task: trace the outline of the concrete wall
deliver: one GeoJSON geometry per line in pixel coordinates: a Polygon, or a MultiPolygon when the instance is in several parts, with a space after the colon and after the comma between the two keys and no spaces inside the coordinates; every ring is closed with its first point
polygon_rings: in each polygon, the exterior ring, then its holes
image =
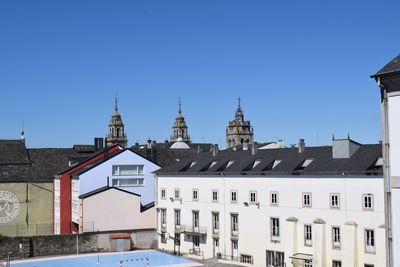
{"type": "Polygon", "coordinates": [[[130,229],[144,229],[148,228],[152,229],[156,229],[155,209],[154,207],[142,213],[141,208],[140,196],[112,188],[110,189],[83,199],[82,200],[81,212],[82,216],[81,222],[83,222],[82,229],[81,231],[108,231],[130,229]]]}
{"type": "MultiPolygon", "coordinates": [[[[160,213],[158,213],[157,226],[158,232],[167,232],[171,237],[176,233],[174,223],[174,209],[181,209],[181,225],[193,226],[192,211],[199,210],[200,228],[205,227],[207,232],[200,238],[200,248],[206,258],[213,257],[213,238],[219,238],[219,246],[216,251],[228,256],[232,256],[231,227],[231,213],[237,213],[239,217],[238,257],[243,254],[253,256],[255,266],[266,266],[266,250],[284,252],[287,266],[291,266],[289,257],[297,253],[308,253],[313,255],[314,266],[331,266],[333,260],[342,260],[342,266],[364,266],[364,264],[373,264],[377,266],[383,266],[385,262],[384,228],[380,227],[384,224],[383,181],[382,177],[306,177],[302,176],[282,177],[205,177],[179,177],[179,184],[176,183],[176,177],[157,177],[157,199],[156,208],[167,209],[167,226],[166,231],[161,229],[160,220],[160,213]],[[364,234],[365,229],[373,229],[375,234],[375,253],[365,253],[364,234]],[[271,240],[271,217],[280,218],[280,239],[276,241],[271,240]],[[362,195],[367,193],[374,194],[374,210],[362,210],[362,195]],[[341,248],[337,249],[332,246],[332,226],[340,226],[341,238],[341,248]],[[304,224],[310,224],[312,228],[312,246],[306,246],[304,239],[304,224]],[[213,235],[212,229],[212,212],[219,212],[219,235],[213,235]],[[330,208],[330,193],[340,193],[340,208],[330,208]],[[312,196],[312,207],[302,207],[302,192],[310,192],[312,196]],[[273,206],[270,202],[270,191],[279,191],[279,206],[273,206]],[[249,202],[249,191],[257,191],[257,200],[259,207],[254,204],[244,205],[244,202],[249,202]],[[169,201],[173,196],[174,188],[180,188],[182,201],[169,201]],[[230,203],[230,190],[238,190],[238,203],[230,203]],[[211,202],[211,190],[219,190],[219,202],[211,202]],[[192,189],[198,189],[199,201],[192,201],[192,189]],[[166,199],[160,199],[160,188],[166,188],[166,199]],[[298,221],[291,221],[289,217],[295,217],[298,221]]],[[[192,235],[181,232],[181,252],[186,253],[193,248],[192,235]]],[[[173,240],[168,240],[165,245],[159,239],[159,249],[174,250],[173,240]]]]}
{"type": "Polygon", "coordinates": [[[2,208],[0,210],[0,234],[7,236],[21,236],[40,235],[53,234],[53,183],[0,183],[0,204],[2,208]]]}
{"type": "MultiPolygon", "coordinates": [[[[25,237],[13,237],[0,239],[0,259],[5,258],[8,252],[13,251],[13,258],[23,258],[40,256],[76,254],[77,250],[77,236],[79,245],[78,247],[79,253],[87,253],[101,251],[111,251],[112,240],[109,235],[121,233],[119,232],[99,232],[97,233],[86,233],[82,234],[41,236],[25,237]]],[[[157,247],[155,230],[146,230],[128,231],[123,233],[129,233],[131,237],[131,249],[139,248],[148,249],[157,247]]]]}
{"type": "Polygon", "coordinates": [[[120,187],[123,189],[141,195],[143,205],[154,201],[154,177],[152,172],[160,168],[160,167],[146,159],[129,150],[126,150],[92,169],[80,175],[80,194],[86,193],[107,185],[107,177],[109,177],[111,187],[113,178],[144,178],[144,186],[132,187],[120,187]],[[131,165],[133,164],[140,164],[144,165],[144,174],[124,176],[113,176],[112,171],[112,165],[131,165]]]}

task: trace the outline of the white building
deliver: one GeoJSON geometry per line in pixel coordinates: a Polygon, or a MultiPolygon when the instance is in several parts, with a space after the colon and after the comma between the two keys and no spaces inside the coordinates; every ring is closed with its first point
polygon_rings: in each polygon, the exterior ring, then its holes
{"type": "Polygon", "coordinates": [[[377,73],[371,76],[377,81],[380,88],[381,96],[382,126],[383,134],[384,174],[385,182],[385,194],[386,228],[390,230],[387,232],[387,267],[400,266],[400,176],[400,125],[399,121],[400,115],[400,56],[397,56],[377,73]]]}
{"type": "Polygon", "coordinates": [[[344,140],[333,140],[333,146],[315,147],[305,147],[303,141],[298,148],[288,148],[257,150],[256,145],[248,150],[231,149],[199,154],[165,167],[156,172],[156,186],[157,230],[159,234],[159,248],[209,258],[218,256],[225,260],[236,261],[256,266],[360,266],[364,267],[383,266],[385,261],[385,241],[381,145],[362,145],[348,139],[344,140]]]}

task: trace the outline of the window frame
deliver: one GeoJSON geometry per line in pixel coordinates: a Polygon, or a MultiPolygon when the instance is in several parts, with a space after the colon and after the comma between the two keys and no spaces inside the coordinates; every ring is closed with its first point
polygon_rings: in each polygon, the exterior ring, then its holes
{"type": "Polygon", "coordinates": [[[249,204],[257,204],[257,191],[255,190],[250,190],[249,193],[249,204]],[[252,201],[252,194],[254,194],[254,201],[252,201]]]}
{"type": "Polygon", "coordinates": [[[236,190],[230,190],[230,202],[233,203],[238,203],[238,191],[236,190]],[[233,200],[233,194],[235,194],[235,200],[233,200]]]}
{"type": "Polygon", "coordinates": [[[174,188],[174,197],[173,195],[174,199],[175,200],[180,200],[181,198],[180,188],[174,188]],[[178,191],[178,195],[177,193],[178,191]]]}
{"type": "Polygon", "coordinates": [[[174,209],[174,219],[175,229],[180,229],[181,225],[181,210],[179,209],[174,209]]]}
{"type": "Polygon", "coordinates": [[[312,239],[312,224],[304,224],[304,245],[308,247],[312,247],[313,244],[312,239]]]}
{"type": "Polygon", "coordinates": [[[166,188],[160,188],[160,198],[162,199],[166,199],[167,193],[167,192],[166,188]]]}
{"type": "Polygon", "coordinates": [[[362,196],[362,207],[364,211],[374,211],[374,194],[370,193],[363,193],[362,196]],[[366,207],[366,205],[364,204],[368,203],[364,200],[366,200],[366,197],[370,197],[371,199],[371,207],[366,207]]]}
{"type": "Polygon", "coordinates": [[[340,260],[333,259],[332,262],[332,267],[342,267],[342,261],[340,260]],[[337,265],[338,264],[340,265],[337,265]]]}
{"type": "Polygon", "coordinates": [[[198,202],[199,200],[199,189],[195,189],[197,188],[193,189],[192,190],[192,201],[194,201],[198,202]],[[196,194],[196,198],[195,196],[196,194]]]}
{"type": "Polygon", "coordinates": [[[331,209],[340,209],[340,193],[330,193],[329,196],[329,204],[331,209]],[[337,197],[337,206],[333,205],[334,199],[332,198],[337,197]]]}
{"type": "Polygon", "coordinates": [[[376,239],[375,230],[371,228],[365,228],[364,231],[364,247],[365,253],[371,254],[375,254],[376,252],[376,239]],[[368,232],[372,232],[372,238],[371,238],[373,245],[369,245],[367,244],[369,240],[368,239],[368,232]]]}
{"type": "Polygon", "coordinates": [[[127,176],[138,175],[140,176],[145,175],[145,165],[143,164],[115,164],[117,165],[112,165],[111,169],[112,173],[112,176],[127,176]],[[136,166],[137,172],[138,173],[135,173],[121,174],[121,170],[120,167],[122,166],[136,166]],[[140,173],[140,166],[142,166],[141,171],[140,173]]]}
{"type": "Polygon", "coordinates": [[[332,249],[341,249],[341,231],[339,226],[333,226],[331,227],[332,237],[332,249]],[[336,235],[335,230],[336,229],[338,229],[338,235],[336,235]],[[335,241],[336,238],[334,237],[338,236],[338,241],[335,241]]]}
{"type": "Polygon", "coordinates": [[[211,192],[211,198],[212,202],[219,202],[219,194],[218,189],[212,189],[211,192]],[[214,193],[216,193],[216,199],[214,199],[214,193]]]}
{"type": "Polygon", "coordinates": [[[270,205],[273,206],[279,206],[279,192],[277,191],[270,191],[270,205]],[[273,202],[273,195],[276,194],[276,203],[273,202]]]}
{"type": "Polygon", "coordinates": [[[303,192],[302,195],[302,207],[305,208],[312,208],[312,193],[310,192],[303,192]],[[308,206],[305,202],[305,197],[308,196],[309,196],[309,203],[308,206]]]}
{"type": "Polygon", "coordinates": [[[274,242],[280,242],[280,218],[278,217],[270,217],[270,233],[271,241],[274,242]],[[277,222],[277,224],[276,226],[274,222],[277,222]]]}

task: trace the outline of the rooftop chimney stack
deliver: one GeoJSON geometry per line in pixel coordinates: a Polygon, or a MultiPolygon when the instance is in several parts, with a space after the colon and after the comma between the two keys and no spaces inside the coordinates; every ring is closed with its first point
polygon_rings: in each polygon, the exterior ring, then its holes
{"type": "Polygon", "coordinates": [[[305,140],[303,139],[299,139],[298,150],[299,153],[303,153],[305,150],[305,140]]]}
{"type": "Polygon", "coordinates": [[[103,138],[95,137],[94,139],[94,143],[95,149],[96,151],[100,150],[104,148],[104,140],[103,138]]]}
{"type": "Polygon", "coordinates": [[[152,148],[151,144],[152,142],[150,138],[148,138],[147,143],[147,149],[151,149],[152,148]]]}
{"type": "Polygon", "coordinates": [[[252,155],[254,155],[258,153],[258,146],[257,142],[253,142],[255,143],[252,145],[252,155]]]}
{"type": "Polygon", "coordinates": [[[243,145],[243,150],[248,150],[248,148],[249,144],[246,142],[244,142],[243,145]]]}
{"type": "Polygon", "coordinates": [[[218,144],[213,144],[211,150],[212,148],[212,153],[214,157],[218,154],[219,150],[218,144]]]}
{"type": "Polygon", "coordinates": [[[350,139],[334,139],[332,142],[332,157],[337,159],[344,158],[350,158],[358,149],[361,145],[358,143],[350,139]]]}

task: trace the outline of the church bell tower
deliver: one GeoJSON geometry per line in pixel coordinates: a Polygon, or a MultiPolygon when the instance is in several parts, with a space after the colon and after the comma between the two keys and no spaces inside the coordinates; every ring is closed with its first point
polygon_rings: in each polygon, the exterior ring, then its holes
{"type": "Polygon", "coordinates": [[[119,145],[123,147],[127,147],[127,141],[128,143],[127,137],[124,131],[124,125],[121,116],[118,111],[118,100],[119,99],[115,98],[115,106],[113,116],[112,114],[111,120],[109,126],[109,130],[108,134],[106,138],[107,142],[107,147],[115,145],[119,145]]]}
{"type": "Polygon", "coordinates": [[[238,144],[244,144],[242,143],[253,144],[254,142],[253,137],[254,133],[253,132],[253,128],[250,123],[250,121],[245,121],[243,112],[241,108],[241,99],[239,96],[238,101],[238,106],[235,115],[235,119],[229,122],[226,131],[226,143],[227,147],[232,147],[238,144]]]}
{"type": "Polygon", "coordinates": [[[190,143],[191,142],[190,137],[188,134],[188,128],[185,122],[184,116],[182,114],[181,105],[181,101],[179,100],[178,114],[175,120],[174,124],[172,128],[173,130],[171,138],[170,137],[170,142],[176,142],[179,137],[182,138],[182,141],[188,143],[190,143]]]}

